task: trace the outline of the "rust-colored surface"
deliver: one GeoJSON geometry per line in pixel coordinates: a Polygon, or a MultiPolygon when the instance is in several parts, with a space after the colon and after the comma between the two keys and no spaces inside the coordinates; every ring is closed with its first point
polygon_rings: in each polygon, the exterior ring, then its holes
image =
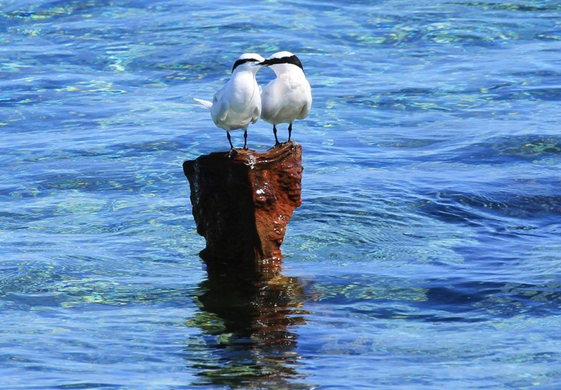
{"type": "Polygon", "coordinates": [[[209,276],[214,272],[223,272],[226,267],[234,266],[239,272],[256,272],[262,276],[274,277],[279,273],[283,257],[280,247],[284,239],[286,228],[294,210],[301,204],[302,147],[294,142],[288,142],[274,147],[265,152],[237,149],[231,152],[218,152],[202,156],[194,160],[184,162],[183,169],[189,181],[191,190],[191,200],[198,233],[206,238],[206,247],[200,254],[207,264],[209,276]]]}

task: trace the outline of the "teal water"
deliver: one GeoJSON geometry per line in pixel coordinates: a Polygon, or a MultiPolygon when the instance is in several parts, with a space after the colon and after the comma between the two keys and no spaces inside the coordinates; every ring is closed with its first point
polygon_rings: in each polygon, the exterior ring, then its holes
{"type": "MultiPolygon", "coordinates": [[[[111,0],[0,0],[0,389],[561,389],[561,134],[561,5],[557,0],[413,1],[258,1],[254,2],[111,0]],[[283,246],[283,276],[266,290],[210,285],[199,254],[205,240],[196,234],[182,162],[229,146],[223,130],[215,128],[208,114],[194,105],[191,97],[208,98],[227,81],[233,61],[243,52],[257,52],[266,56],[284,49],[299,55],[313,88],[314,106],[308,119],[294,123],[293,137],[304,149],[303,205],[293,214],[283,246]]],[[[262,150],[273,145],[270,125],[260,122],[250,128],[249,147],[262,150]]],[[[264,68],[257,76],[261,84],[271,79],[273,73],[264,68]]],[[[234,143],[242,144],[241,133],[233,132],[234,143]]]]}

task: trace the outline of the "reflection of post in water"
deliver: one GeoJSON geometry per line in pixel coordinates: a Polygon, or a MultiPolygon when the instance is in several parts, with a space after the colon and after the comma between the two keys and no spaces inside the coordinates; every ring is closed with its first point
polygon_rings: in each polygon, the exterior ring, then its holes
{"type": "Polygon", "coordinates": [[[301,205],[302,147],[294,142],[286,142],[263,152],[248,150],[236,150],[212,153],[184,163],[183,168],[190,185],[193,214],[197,227],[197,232],[205,238],[206,246],[201,255],[207,265],[208,281],[202,284],[198,298],[201,310],[189,323],[203,330],[203,339],[189,344],[189,356],[193,356],[191,364],[204,379],[202,384],[229,385],[233,388],[263,388],[302,389],[308,387],[294,383],[297,376],[296,365],[299,359],[295,349],[296,335],[291,328],[295,325],[304,323],[303,314],[298,308],[302,302],[301,289],[296,279],[281,276],[282,254],[280,249],[288,223],[294,210],[301,205]]]}
{"type": "Polygon", "coordinates": [[[310,387],[296,382],[301,377],[297,372],[296,367],[300,358],[295,350],[298,337],[291,328],[304,323],[303,313],[299,308],[303,299],[301,287],[296,278],[278,276],[268,281],[251,283],[242,283],[230,274],[228,279],[210,279],[201,284],[198,299],[201,310],[189,324],[200,328],[203,332],[201,339],[193,340],[189,345],[190,365],[197,370],[201,380],[199,384],[228,385],[232,388],[259,388],[270,387],[286,389],[305,389],[310,387]]]}

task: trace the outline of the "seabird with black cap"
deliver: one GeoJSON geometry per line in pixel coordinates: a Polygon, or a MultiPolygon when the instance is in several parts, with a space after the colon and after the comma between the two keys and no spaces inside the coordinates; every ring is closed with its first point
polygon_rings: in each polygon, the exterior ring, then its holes
{"type": "Polygon", "coordinates": [[[276,144],[279,144],[276,125],[282,123],[288,123],[288,141],[291,141],[292,125],[295,119],[303,119],[307,117],[310,111],[312,104],[312,98],[311,87],[304,73],[303,65],[297,56],[290,52],[286,51],[282,51],[274,54],[262,62],[261,65],[270,67],[276,73],[276,78],[267,85],[263,90],[261,94],[262,107],[261,118],[273,125],[273,131],[275,138],[276,144]]]}
{"type": "Polygon", "coordinates": [[[260,88],[256,80],[256,74],[265,58],[255,53],[244,53],[235,62],[232,68],[232,75],[229,81],[215,94],[212,102],[200,99],[194,98],[201,106],[210,110],[211,116],[216,126],[226,130],[231,149],[234,149],[229,131],[240,129],[244,129],[244,149],[247,149],[247,131],[249,124],[253,124],[260,118],[261,112],[261,105],[260,88]]]}

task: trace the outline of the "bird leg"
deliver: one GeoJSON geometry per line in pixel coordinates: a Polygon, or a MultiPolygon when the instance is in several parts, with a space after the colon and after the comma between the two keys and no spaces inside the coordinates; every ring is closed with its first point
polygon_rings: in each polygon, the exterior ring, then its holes
{"type": "Polygon", "coordinates": [[[247,150],[247,129],[245,129],[244,132],[244,145],[243,149],[246,150],[247,150]]]}
{"type": "Polygon", "coordinates": [[[290,143],[291,139],[292,127],[292,123],[290,123],[288,127],[288,140],[290,143]]]}
{"type": "Polygon", "coordinates": [[[275,137],[275,141],[276,141],[275,145],[279,145],[280,143],[277,136],[277,132],[276,125],[273,125],[273,132],[275,137]]]}
{"type": "Polygon", "coordinates": [[[231,149],[234,149],[233,142],[232,144],[231,136],[228,130],[227,132],[227,137],[231,147],[231,149]]]}

